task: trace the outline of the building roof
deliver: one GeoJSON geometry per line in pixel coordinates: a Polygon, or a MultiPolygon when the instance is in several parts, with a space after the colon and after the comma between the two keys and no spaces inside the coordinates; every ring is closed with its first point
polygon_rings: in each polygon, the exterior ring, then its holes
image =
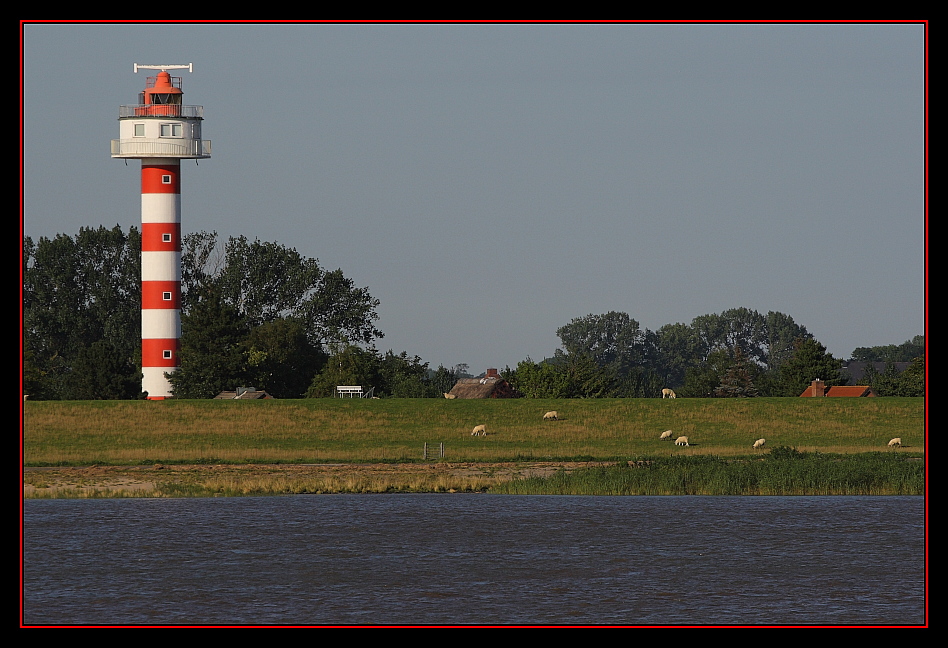
{"type": "Polygon", "coordinates": [[[216,399],[272,399],[273,397],[263,390],[255,390],[251,388],[241,388],[236,391],[223,391],[213,398],[216,399]]]}
{"type": "Polygon", "coordinates": [[[481,378],[459,379],[449,393],[459,399],[496,398],[514,398],[519,396],[508,382],[498,377],[485,377],[481,378]]]}
{"type": "MultiPolygon", "coordinates": [[[[835,386],[829,387],[823,386],[823,391],[822,396],[829,397],[872,397],[877,396],[876,392],[869,386],[835,386]]],[[[814,393],[815,386],[811,385],[799,396],[804,397],[808,397],[819,396],[819,393],[814,393]]]]}
{"type": "Polygon", "coordinates": [[[875,392],[871,387],[863,385],[864,386],[835,386],[826,388],[825,396],[830,397],[857,397],[876,396],[875,392]]]}
{"type": "MultiPolygon", "coordinates": [[[[849,374],[850,378],[848,384],[854,384],[859,382],[863,377],[868,366],[872,365],[877,374],[882,374],[890,363],[882,362],[850,361],[842,370],[849,374]]],[[[913,363],[909,362],[895,362],[891,363],[899,373],[903,372],[913,363]]]]}

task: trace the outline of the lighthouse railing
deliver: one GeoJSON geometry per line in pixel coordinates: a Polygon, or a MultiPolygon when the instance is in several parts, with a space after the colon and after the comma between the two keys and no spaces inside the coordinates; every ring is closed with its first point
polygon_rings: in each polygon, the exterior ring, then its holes
{"type": "Polygon", "coordinates": [[[171,116],[176,117],[198,119],[203,119],[203,106],[178,105],[174,104],[158,104],[154,105],[138,104],[133,105],[119,105],[119,118],[140,117],[167,117],[171,116]]]}
{"type": "Polygon", "coordinates": [[[111,156],[116,157],[171,157],[202,158],[211,156],[211,140],[188,140],[164,141],[133,139],[112,139],[111,144],[111,156]]]}

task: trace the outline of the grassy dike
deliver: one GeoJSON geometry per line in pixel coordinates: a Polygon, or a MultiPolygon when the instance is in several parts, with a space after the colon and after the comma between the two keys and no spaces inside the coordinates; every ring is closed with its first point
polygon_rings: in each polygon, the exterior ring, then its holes
{"type": "MultiPolygon", "coordinates": [[[[514,486],[536,492],[617,493],[613,471],[643,475],[664,466],[680,476],[663,495],[694,491],[699,470],[727,470],[727,466],[775,465],[769,449],[754,451],[753,440],[766,437],[768,449],[783,446],[797,449],[786,461],[788,466],[812,465],[811,459],[839,455],[833,466],[862,461],[848,472],[882,474],[882,459],[915,469],[913,492],[923,488],[924,398],[824,399],[762,398],[757,399],[606,399],[572,400],[321,399],[252,401],[130,401],[26,402],[23,423],[23,459],[36,496],[50,496],[41,473],[28,468],[133,466],[159,468],[166,472],[146,477],[157,485],[148,492],[160,495],[248,494],[294,492],[370,492],[464,490],[516,492],[514,486]],[[545,476],[517,467],[539,462],[549,465],[588,462],[616,465],[564,471],[545,476]],[[331,476],[287,478],[305,464],[345,464],[331,476]],[[401,468],[397,478],[367,476],[361,464],[388,464],[401,468]],[[690,438],[690,447],[678,447],[657,437],[667,429],[690,438]],[[446,456],[425,462],[422,455],[425,442],[435,454],[443,442],[446,456]],[[582,486],[551,483],[569,476],[586,480],[582,486]],[[893,437],[902,437],[903,448],[889,451],[885,445],[893,437]],[[488,436],[471,437],[472,427],[485,423],[488,436]],[[558,410],[560,421],[542,421],[546,410],[558,410]],[[187,465],[217,472],[183,475],[187,465]],[[463,476],[455,469],[435,470],[437,466],[466,466],[463,476]]],[[[746,475],[700,491],[709,493],[742,492],[765,495],[777,489],[760,488],[746,475]]],[[[73,492],[120,496],[122,489],[84,489],[79,478],[73,492]]],[[[887,492],[905,492],[907,481],[900,476],[887,492]]],[[[630,493],[654,492],[639,485],[620,491],[630,493]]]]}

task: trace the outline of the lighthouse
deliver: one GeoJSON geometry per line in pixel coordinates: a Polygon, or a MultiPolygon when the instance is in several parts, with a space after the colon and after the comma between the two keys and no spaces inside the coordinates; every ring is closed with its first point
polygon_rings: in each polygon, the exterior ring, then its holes
{"type": "Polygon", "coordinates": [[[119,106],[119,139],[111,140],[111,157],[141,160],[141,321],[143,390],[151,401],[172,397],[171,386],[165,375],[179,368],[181,324],[181,159],[210,159],[211,142],[202,138],[203,106],[184,105],[181,78],[171,76],[168,70],[192,69],[192,65],[134,65],[135,74],[141,69],[158,70],[155,76],[147,78],[145,89],[139,95],[137,104],[119,106]]]}

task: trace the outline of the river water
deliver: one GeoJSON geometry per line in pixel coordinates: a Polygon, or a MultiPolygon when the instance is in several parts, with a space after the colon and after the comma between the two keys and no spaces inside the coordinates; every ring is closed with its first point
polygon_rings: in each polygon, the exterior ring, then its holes
{"type": "Polygon", "coordinates": [[[25,625],[274,625],[469,625],[849,625],[926,625],[924,498],[915,497],[593,497],[462,494],[328,495],[199,499],[28,500],[24,502],[23,621],[25,625]]]}

